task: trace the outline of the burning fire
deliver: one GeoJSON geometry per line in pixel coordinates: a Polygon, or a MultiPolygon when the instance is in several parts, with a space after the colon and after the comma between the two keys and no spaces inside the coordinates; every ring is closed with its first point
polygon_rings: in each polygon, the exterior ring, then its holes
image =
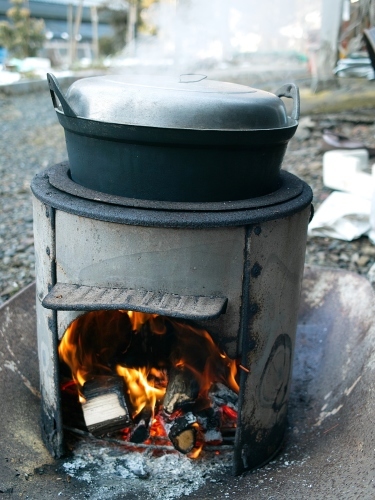
{"type": "MultiPolygon", "coordinates": [[[[236,378],[238,365],[218,348],[207,331],[168,317],[131,311],[91,311],[76,319],[68,328],[59,346],[59,356],[69,367],[80,397],[80,401],[86,403],[85,384],[94,380],[122,377],[123,383],[123,392],[134,428],[144,427],[142,432],[151,439],[155,437],[167,439],[167,435],[176,437],[177,444],[172,440],[177,449],[190,440],[194,445],[193,449],[189,446],[179,451],[188,452],[191,458],[198,456],[203,445],[199,436],[208,420],[205,413],[213,408],[211,389],[217,384],[227,387],[230,394],[238,393],[239,388],[236,378]],[[174,432],[166,433],[172,425],[174,432]]],[[[225,403],[214,411],[225,420],[231,415],[234,428],[237,415],[236,410],[229,407],[225,403]]],[[[128,425],[122,434],[130,441],[133,430],[128,425]]]]}
{"type": "Polygon", "coordinates": [[[123,366],[117,365],[116,369],[118,374],[123,377],[131,405],[134,408],[133,419],[144,410],[148,410],[150,414],[153,413],[157,401],[162,399],[165,394],[165,388],[157,388],[152,385],[152,381],[148,381],[148,371],[144,366],[138,369],[132,368],[128,368],[123,366]]]}

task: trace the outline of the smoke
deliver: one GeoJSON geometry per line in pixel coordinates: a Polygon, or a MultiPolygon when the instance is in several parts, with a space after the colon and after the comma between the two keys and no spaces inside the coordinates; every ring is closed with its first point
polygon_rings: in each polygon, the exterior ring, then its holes
{"type": "Polygon", "coordinates": [[[156,35],[152,37],[140,36],[136,42],[136,57],[140,60],[164,61],[164,65],[170,65],[173,70],[181,73],[207,69],[221,69],[229,65],[242,65],[249,61],[254,65],[262,63],[277,65],[286,63],[280,59],[289,58],[291,65],[294,58],[294,64],[298,58],[306,62],[310,41],[319,28],[321,0],[256,0],[160,0],[151,5],[142,15],[145,22],[155,27],[156,35]]]}

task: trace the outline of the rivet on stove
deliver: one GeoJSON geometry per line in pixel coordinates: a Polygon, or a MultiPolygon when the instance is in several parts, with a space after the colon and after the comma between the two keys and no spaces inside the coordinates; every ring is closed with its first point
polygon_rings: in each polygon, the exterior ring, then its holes
{"type": "Polygon", "coordinates": [[[261,234],[262,230],[260,226],[256,226],[254,230],[255,235],[259,236],[261,234]]]}
{"type": "Polygon", "coordinates": [[[249,310],[251,316],[255,315],[258,311],[259,309],[257,304],[255,303],[251,304],[250,303],[249,310]]]}
{"type": "Polygon", "coordinates": [[[257,261],[253,266],[251,270],[251,276],[255,278],[259,277],[261,273],[262,269],[262,267],[257,261]]]}
{"type": "Polygon", "coordinates": [[[250,338],[248,342],[248,350],[251,351],[255,349],[257,345],[256,340],[254,338],[250,338]]]}

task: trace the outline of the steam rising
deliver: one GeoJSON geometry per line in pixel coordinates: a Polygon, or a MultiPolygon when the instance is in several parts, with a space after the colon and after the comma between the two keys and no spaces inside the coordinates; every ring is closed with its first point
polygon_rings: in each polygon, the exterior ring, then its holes
{"type": "MultiPolygon", "coordinates": [[[[168,68],[171,72],[218,71],[249,66],[253,67],[265,65],[269,67],[282,66],[286,74],[290,67],[306,62],[311,43],[320,27],[320,8],[321,0],[312,0],[308,3],[301,0],[265,0],[261,2],[252,0],[162,0],[153,4],[142,16],[146,22],[156,27],[157,34],[153,36],[139,36],[136,42],[135,59],[140,65],[155,66],[155,71],[164,73],[168,68]]],[[[128,66],[132,61],[123,59],[123,63],[128,66]]]]}

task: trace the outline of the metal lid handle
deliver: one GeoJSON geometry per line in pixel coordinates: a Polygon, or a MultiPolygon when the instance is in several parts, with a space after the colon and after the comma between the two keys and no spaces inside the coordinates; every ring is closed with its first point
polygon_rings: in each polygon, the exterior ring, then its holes
{"type": "Polygon", "coordinates": [[[292,112],[290,118],[297,121],[299,120],[300,112],[300,99],[299,90],[297,86],[293,83],[289,83],[284,85],[275,92],[276,96],[280,97],[293,98],[293,107],[292,112]]]}
{"type": "Polygon", "coordinates": [[[65,115],[71,117],[78,117],[74,111],[69,104],[66,99],[62,92],[55,76],[47,72],[47,79],[49,86],[50,91],[53,104],[55,109],[58,110],[58,104],[56,98],[57,97],[60,102],[65,115]]]}

